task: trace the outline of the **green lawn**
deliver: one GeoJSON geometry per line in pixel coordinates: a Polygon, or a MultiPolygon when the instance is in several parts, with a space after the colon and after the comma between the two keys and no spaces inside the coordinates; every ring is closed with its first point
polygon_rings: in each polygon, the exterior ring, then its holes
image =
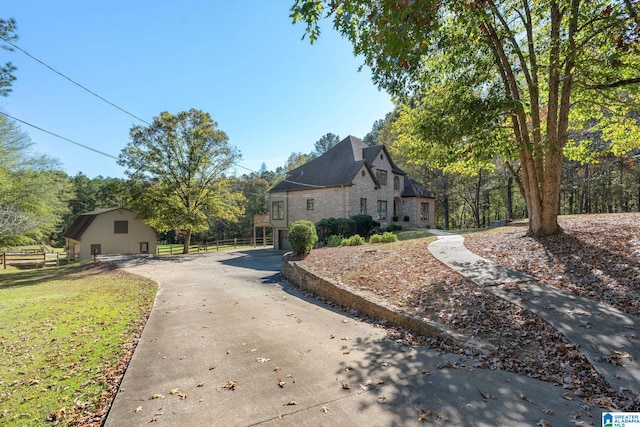
{"type": "Polygon", "coordinates": [[[402,231],[396,232],[397,236],[400,241],[416,239],[428,237],[433,235],[427,230],[409,230],[407,231],[402,231]]]}
{"type": "Polygon", "coordinates": [[[48,419],[55,413],[59,421],[78,425],[84,417],[105,410],[105,399],[113,393],[108,387],[122,370],[122,359],[132,352],[132,339],[152,307],[157,288],[154,282],[97,264],[80,263],[62,267],[31,270],[0,270],[0,426],[38,426],[53,425],[48,419]]]}

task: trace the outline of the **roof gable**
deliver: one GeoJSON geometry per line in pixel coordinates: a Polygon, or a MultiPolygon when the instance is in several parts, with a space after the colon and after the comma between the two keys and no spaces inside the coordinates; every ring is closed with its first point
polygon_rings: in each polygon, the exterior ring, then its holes
{"type": "Polygon", "coordinates": [[[383,152],[390,165],[393,173],[401,175],[407,174],[395,165],[387,149],[384,145],[369,146],[359,139],[353,136],[348,136],[326,152],[320,156],[288,172],[285,180],[277,184],[269,192],[293,191],[314,188],[323,188],[352,185],[355,176],[364,164],[377,189],[381,187],[372,168],[373,161],[383,152]]]}
{"type": "Polygon", "coordinates": [[[364,164],[367,168],[376,185],[378,185],[370,168],[364,158],[364,149],[368,146],[358,138],[349,136],[318,157],[288,172],[286,179],[272,188],[270,192],[292,191],[313,188],[323,188],[352,185],[355,176],[364,164]]]}
{"type": "Polygon", "coordinates": [[[106,208],[84,213],[77,217],[62,237],[69,238],[75,240],[80,241],[83,233],[85,232],[96,217],[101,214],[121,209],[126,210],[132,212],[128,209],[119,207],[114,207],[110,208],[106,208]]]}
{"type": "Polygon", "coordinates": [[[431,198],[435,198],[432,192],[421,185],[416,181],[405,175],[404,178],[404,188],[401,197],[414,197],[431,198]]]}

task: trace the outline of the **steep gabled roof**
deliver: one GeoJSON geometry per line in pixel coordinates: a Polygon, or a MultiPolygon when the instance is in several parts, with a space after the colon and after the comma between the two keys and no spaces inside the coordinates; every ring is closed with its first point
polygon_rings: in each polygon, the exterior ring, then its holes
{"type": "Polygon", "coordinates": [[[392,167],[392,172],[396,174],[402,175],[406,175],[406,173],[398,167],[394,163],[387,149],[384,145],[376,145],[374,146],[366,146],[363,150],[363,155],[366,162],[371,165],[381,152],[383,152],[388,160],[392,167]]]}
{"type": "Polygon", "coordinates": [[[374,174],[364,156],[365,150],[368,146],[358,138],[349,136],[337,144],[322,155],[294,169],[287,173],[287,178],[272,188],[269,192],[276,192],[300,190],[314,188],[325,188],[351,185],[355,176],[363,166],[367,169],[377,188],[379,185],[374,174]]]}
{"type": "Polygon", "coordinates": [[[93,221],[95,217],[103,213],[109,212],[114,210],[123,209],[119,207],[115,207],[111,208],[107,208],[93,211],[82,214],[76,218],[64,235],[63,237],[69,238],[75,240],[80,241],[82,235],[93,221]]]}
{"type": "Polygon", "coordinates": [[[415,197],[434,198],[433,193],[425,188],[416,181],[405,175],[404,178],[404,188],[401,197],[415,197]]]}

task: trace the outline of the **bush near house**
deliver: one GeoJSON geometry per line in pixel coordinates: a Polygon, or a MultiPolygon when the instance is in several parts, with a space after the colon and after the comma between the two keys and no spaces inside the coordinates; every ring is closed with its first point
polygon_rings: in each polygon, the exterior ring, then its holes
{"type": "Polygon", "coordinates": [[[344,240],[344,245],[351,246],[355,246],[362,245],[365,243],[365,239],[359,235],[357,234],[356,234],[344,240]]]}
{"type": "Polygon", "coordinates": [[[354,220],[350,218],[337,218],[338,233],[335,233],[341,235],[346,238],[353,236],[356,232],[356,224],[354,220]]]}
{"type": "Polygon", "coordinates": [[[355,221],[355,229],[354,233],[363,236],[370,236],[375,228],[379,227],[380,223],[376,221],[369,215],[359,214],[351,217],[352,220],[355,221]]]}
{"type": "Polygon", "coordinates": [[[402,226],[397,224],[389,224],[386,228],[386,232],[391,232],[398,231],[402,229],[402,226]]]}
{"type": "Polygon", "coordinates": [[[382,235],[378,234],[374,234],[370,237],[369,242],[370,243],[374,244],[378,243],[381,243],[382,241],[382,235]]]}
{"type": "Polygon", "coordinates": [[[318,236],[316,232],[316,227],[311,221],[305,220],[299,220],[291,223],[288,229],[288,236],[292,251],[295,256],[301,256],[309,253],[318,240],[318,236]]]}
{"type": "Polygon", "coordinates": [[[335,235],[339,235],[338,230],[338,224],[336,218],[331,217],[322,219],[315,224],[315,226],[319,242],[328,243],[330,237],[335,235]]]}
{"type": "Polygon", "coordinates": [[[342,246],[344,239],[342,236],[336,235],[331,235],[328,240],[327,242],[327,246],[332,247],[337,247],[342,246]]]}

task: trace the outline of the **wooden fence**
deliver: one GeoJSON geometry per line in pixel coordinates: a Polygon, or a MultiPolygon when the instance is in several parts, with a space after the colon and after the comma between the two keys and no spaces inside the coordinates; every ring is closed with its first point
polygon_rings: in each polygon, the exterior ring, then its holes
{"type": "Polygon", "coordinates": [[[28,266],[38,267],[55,266],[59,266],[61,261],[66,261],[66,254],[55,253],[51,253],[35,250],[23,250],[19,252],[0,252],[0,257],[4,269],[6,269],[7,265],[28,266]]]}
{"type": "MultiPolygon", "coordinates": [[[[230,239],[218,240],[201,244],[189,245],[189,253],[203,253],[229,249],[236,249],[239,247],[250,247],[254,246],[254,242],[253,238],[236,238],[230,239]]],[[[156,255],[179,254],[183,252],[183,244],[171,244],[169,245],[157,245],[156,255]]],[[[265,243],[261,238],[256,240],[256,246],[269,246],[273,245],[273,239],[268,237],[265,243]]]]}

